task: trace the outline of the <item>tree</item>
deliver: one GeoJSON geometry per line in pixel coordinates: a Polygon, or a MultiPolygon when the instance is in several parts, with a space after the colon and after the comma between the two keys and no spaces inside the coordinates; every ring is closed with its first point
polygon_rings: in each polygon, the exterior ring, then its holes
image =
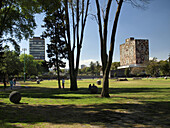
{"type": "Polygon", "coordinates": [[[21,41],[22,38],[28,39],[28,37],[33,35],[33,30],[35,29],[36,25],[33,14],[40,11],[38,2],[35,0],[1,0],[0,3],[0,50],[2,50],[2,43],[5,42],[12,42],[16,51],[19,52],[20,49],[18,43],[17,45],[17,41],[21,41]]]}
{"type": "Polygon", "coordinates": [[[100,75],[101,66],[97,60],[96,63],[96,69],[95,67],[96,71],[96,74],[99,75],[100,75]]]}
{"type": "Polygon", "coordinates": [[[113,22],[111,37],[110,41],[110,45],[109,56],[107,53],[107,39],[108,25],[110,9],[112,2],[112,0],[108,0],[106,9],[104,13],[103,29],[102,28],[101,7],[100,9],[100,7],[99,0],[96,0],[97,12],[97,16],[99,31],[100,38],[101,52],[102,69],[103,73],[103,85],[101,95],[103,97],[110,97],[109,94],[109,80],[108,82],[110,68],[111,66],[113,53],[115,38],[117,26],[119,16],[123,1],[124,0],[121,0],[117,1],[118,7],[117,6],[117,11],[115,15],[114,24],[113,22]]]}
{"type": "Polygon", "coordinates": [[[19,54],[18,56],[17,52],[8,50],[9,49],[5,49],[3,57],[4,57],[3,61],[3,65],[0,66],[0,69],[1,73],[5,76],[3,77],[9,78],[9,76],[20,75],[18,74],[22,71],[21,67],[21,63],[19,59],[19,54]]]}
{"type": "Polygon", "coordinates": [[[33,60],[33,62],[36,66],[36,70],[37,68],[36,72],[37,70],[36,75],[41,75],[46,72],[49,72],[49,68],[47,62],[48,61],[42,60],[33,60]]]}
{"type": "Polygon", "coordinates": [[[124,72],[124,74],[127,78],[129,75],[129,68],[126,68],[124,72]]]}
{"type": "Polygon", "coordinates": [[[133,67],[135,68],[131,68],[130,74],[138,76],[140,75],[144,75],[145,73],[145,67],[133,67]]]}
{"type": "Polygon", "coordinates": [[[94,75],[95,71],[95,62],[94,64],[91,60],[90,65],[90,70],[92,75],[94,75]]]}
{"type": "Polygon", "coordinates": [[[168,61],[159,61],[159,66],[161,75],[169,75],[170,73],[170,65],[168,61]]]}
{"type": "Polygon", "coordinates": [[[24,59],[25,59],[25,68],[25,72],[27,76],[35,75],[39,75],[37,74],[38,70],[37,72],[36,62],[34,61],[34,57],[31,55],[29,55],[25,54],[25,58],[24,57],[24,54],[21,54],[20,56],[20,60],[22,64],[22,71],[24,71],[24,59]]]}
{"type": "MultiPolygon", "coordinates": [[[[46,28],[46,30],[44,31],[42,36],[46,38],[49,37],[50,39],[51,44],[48,44],[48,51],[47,49],[48,56],[50,59],[49,63],[50,67],[54,66],[56,67],[55,70],[57,69],[58,79],[58,84],[59,88],[61,88],[60,81],[60,67],[64,68],[66,64],[66,63],[62,60],[67,58],[67,50],[65,42],[66,42],[65,37],[65,29],[63,25],[64,13],[64,11],[62,5],[60,5],[60,7],[52,11],[50,10],[46,10],[46,17],[44,19],[45,24],[42,26],[46,28]]],[[[57,3],[59,4],[58,1],[57,3]]],[[[55,3],[54,4],[55,6],[55,3]]]]}
{"type": "Polygon", "coordinates": [[[157,58],[153,58],[153,60],[150,60],[146,68],[146,73],[151,75],[152,76],[157,76],[159,73],[159,65],[157,61],[157,58]]]}
{"type": "Polygon", "coordinates": [[[81,0],[81,5],[79,0],[64,0],[65,15],[65,19],[66,27],[65,25],[66,31],[66,43],[68,50],[69,69],[70,77],[70,90],[76,90],[78,89],[77,84],[77,78],[79,65],[80,55],[81,50],[83,41],[84,33],[87,17],[89,6],[89,0],[81,0]],[[71,22],[72,24],[72,29],[70,26],[71,22]],[[72,37],[71,39],[71,35],[72,33],[72,37]],[[85,1],[86,1],[86,5],[85,2],[85,1]],[[77,48],[76,50],[74,49],[77,48]],[[69,7],[70,5],[70,9],[69,7]],[[76,51],[76,55],[75,53],[76,51]],[[76,60],[75,58],[76,56],[76,60]]]}
{"type": "MultiPolygon", "coordinates": [[[[109,16],[111,9],[112,0],[107,0],[107,2],[106,9],[101,10],[101,9],[100,5],[99,0],[94,0],[96,1],[97,11],[97,18],[96,18],[98,23],[99,31],[101,51],[102,70],[103,72],[103,83],[101,95],[103,97],[110,97],[109,94],[109,83],[108,79],[109,77],[109,73],[112,61],[114,47],[115,41],[115,39],[117,27],[119,17],[123,2],[125,1],[123,0],[115,0],[115,3],[117,3],[117,10],[115,14],[114,23],[113,21],[112,28],[111,37],[108,37],[108,26],[109,16]],[[110,43],[110,49],[108,55],[107,52],[107,44],[108,40],[110,43]],[[102,20],[101,11],[103,12],[103,18],[102,20]],[[109,38],[110,40],[107,39],[109,38]],[[103,25],[103,29],[102,27],[103,25]]],[[[139,5],[136,0],[125,0],[131,3],[136,6],[140,6],[139,5]]],[[[142,2],[146,2],[149,0],[142,0],[142,2]]]]}
{"type": "Polygon", "coordinates": [[[113,62],[111,65],[111,70],[116,70],[118,66],[119,67],[120,66],[120,62],[113,62]]]}

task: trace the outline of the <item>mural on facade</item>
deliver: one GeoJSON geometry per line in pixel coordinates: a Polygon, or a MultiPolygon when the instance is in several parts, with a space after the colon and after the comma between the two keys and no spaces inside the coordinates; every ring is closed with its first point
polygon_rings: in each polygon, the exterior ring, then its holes
{"type": "Polygon", "coordinates": [[[148,40],[144,40],[140,39],[128,38],[130,39],[126,39],[126,42],[124,44],[120,45],[120,65],[122,66],[134,64],[142,64],[146,61],[149,61],[149,49],[148,40]]]}
{"type": "Polygon", "coordinates": [[[136,64],[142,64],[148,61],[149,61],[149,49],[148,40],[136,40],[136,64]]]}

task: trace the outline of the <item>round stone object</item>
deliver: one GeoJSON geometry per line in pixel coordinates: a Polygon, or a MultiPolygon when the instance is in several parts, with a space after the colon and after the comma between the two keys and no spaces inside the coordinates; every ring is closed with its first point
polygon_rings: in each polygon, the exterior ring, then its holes
{"type": "Polygon", "coordinates": [[[40,80],[37,80],[37,84],[40,84],[40,80]]]}
{"type": "Polygon", "coordinates": [[[98,87],[96,86],[91,86],[91,90],[90,88],[91,94],[97,94],[98,90],[98,87]]]}
{"type": "Polygon", "coordinates": [[[11,92],[9,96],[9,100],[13,103],[17,104],[20,103],[21,98],[21,94],[17,91],[12,91],[14,92],[11,92]]]}
{"type": "Polygon", "coordinates": [[[97,80],[96,84],[97,82],[97,85],[101,85],[101,80],[97,80]]]}

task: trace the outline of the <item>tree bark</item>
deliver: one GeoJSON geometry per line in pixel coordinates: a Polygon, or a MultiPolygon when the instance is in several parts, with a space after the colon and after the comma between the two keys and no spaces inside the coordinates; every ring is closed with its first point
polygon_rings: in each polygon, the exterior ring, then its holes
{"type": "Polygon", "coordinates": [[[101,97],[108,97],[106,98],[110,97],[109,92],[109,80],[107,75],[104,75],[103,80],[103,85],[101,93],[101,97]]]}
{"type": "Polygon", "coordinates": [[[59,89],[61,89],[60,78],[60,70],[58,62],[58,55],[56,55],[57,66],[57,70],[58,80],[58,85],[59,89]]]}
{"type": "Polygon", "coordinates": [[[120,0],[118,3],[117,11],[115,17],[113,26],[112,31],[111,39],[111,43],[110,47],[108,60],[104,75],[103,82],[103,86],[101,94],[102,97],[110,97],[109,94],[109,79],[108,81],[109,77],[109,73],[112,61],[113,56],[113,52],[114,48],[115,38],[117,27],[119,17],[121,8],[122,6],[123,0],[120,0]]]}
{"type": "MultiPolygon", "coordinates": [[[[65,0],[65,7],[66,17],[65,21],[66,21],[67,42],[66,42],[68,50],[69,65],[70,81],[70,90],[74,91],[77,90],[78,90],[77,83],[78,68],[79,66],[80,55],[83,39],[83,35],[86,21],[88,9],[89,4],[89,0],[87,0],[87,5],[85,13],[85,17],[83,13],[82,15],[79,8],[79,0],[77,0],[76,8],[76,12],[74,13],[73,5],[72,3],[73,1],[71,0],[71,8],[72,12],[73,28],[73,46],[71,49],[71,37],[70,26],[68,6],[68,0],[65,0]],[[81,37],[80,38],[79,31],[80,31],[79,24],[81,18],[82,18],[81,35],[81,37]],[[75,55],[76,59],[76,60],[74,60],[75,44],[77,48],[77,54],[75,55]],[[74,14],[76,14],[76,16],[74,19],[74,14]],[[75,39],[75,35],[76,37],[76,42],[75,39]],[[75,63],[73,62],[75,61],[75,63]]],[[[84,6],[84,0],[82,0],[82,6],[84,6]]],[[[84,7],[82,7],[83,11],[84,13],[84,7]]]]}
{"type": "Polygon", "coordinates": [[[113,26],[112,31],[112,33],[110,41],[110,46],[109,55],[108,57],[107,50],[107,35],[108,37],[107,31],[109,15],[111,4],[112,0],[108,0],[107,6],[106,8],[104,20],[103,31],[102,30],[102,26],[100,10],[99,0],[96,0],[97,12],[98,21],[99,31],[100,38],[101,50],[102,69],[103,73],[103,86],[101,94],[101,97],[110,97],[109,94],[109,73],[112,61],[114,47],[116,31],[117,27],[118,20],[120,12],[122,6],[123,0],[121,0],[117,1],[118,5],[117,10],[115,17],[113,26]]]}

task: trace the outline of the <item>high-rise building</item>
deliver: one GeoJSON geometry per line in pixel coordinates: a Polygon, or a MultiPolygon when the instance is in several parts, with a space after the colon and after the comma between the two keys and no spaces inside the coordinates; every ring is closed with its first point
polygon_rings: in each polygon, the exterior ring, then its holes
{"type": "Polygon", "coordinates": [[[83,64],[81,65],[81,69],[85,68],[87,66],[83,64]]]}
{"type": "Polygon", "coordinates": [[[45,40],[39,37],[34,37],[30,39],[29,40],[29,51],[30,55],[33,55],[34,59],[41,60],[45,60],[45,40]]]}
{"type": "Polygon", "coordinates": [[[127,41],[125,43],[120,45],[120,66],[124,67],[128,66],[129,67],[138,67],[143,66],[144,63],[149,61],[149,41],[146,39],[135,39],[132,37],[125,40],[127,41]]]}

